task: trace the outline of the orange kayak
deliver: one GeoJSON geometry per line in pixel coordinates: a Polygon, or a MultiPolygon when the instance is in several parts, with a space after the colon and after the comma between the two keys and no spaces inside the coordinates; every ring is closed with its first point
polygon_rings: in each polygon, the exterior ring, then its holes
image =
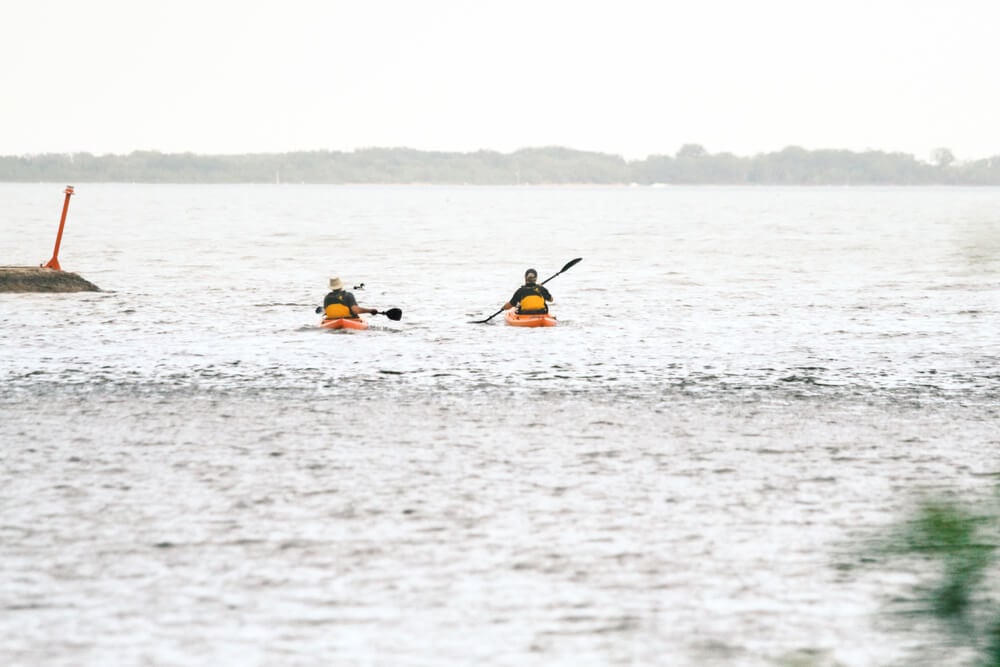
{"type": "Polygon", "coordinates": [[[344,318],[330,319],[324,318],[320,323],[319,327],[330,329],[364,330],[369,328],[369,324],[366,320],[359,318],[344,318]]]}
{"type": "Polygon", "coordinates": [[[515,309],[506,310],[505,319],[507,325],[523,327],[549,327],[556,326],[557,322],[556,318],[550,313],[540,314],[517,314],[515,309]]]}

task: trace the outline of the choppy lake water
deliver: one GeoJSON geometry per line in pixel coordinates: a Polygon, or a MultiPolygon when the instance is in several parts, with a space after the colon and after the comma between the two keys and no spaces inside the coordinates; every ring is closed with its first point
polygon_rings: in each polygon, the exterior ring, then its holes
{"type": "MultiPolygon", "coordinates": [[[[5,664],[669,665],[888,664],[944,646],[929,628],[887,628],[883,607],[916,573],[859,568],[858,543],[897,520],[917,493],[937,490],[984,497],[996,486],[1000,384],[1000,190],[949,188],[653,188],[194,186],[83,184],[71,202],[60,262],[105,290],[85,295],[0,294],[0,610],[0,660],[5,664]],[[560,327],[541,331],[467,322],[496,312],[532,265],[544,280],[576,256],[584,261],[550,282],[560,327]],[[365,306],[403,308],[400,323],[376,316],[369,332],[320,331],[314,312],[331,275],[341,275],[365,306]]],[[[36,265],[49,259],[62,202],[60,184],[0,184],[0,265],[36,265]]]]}

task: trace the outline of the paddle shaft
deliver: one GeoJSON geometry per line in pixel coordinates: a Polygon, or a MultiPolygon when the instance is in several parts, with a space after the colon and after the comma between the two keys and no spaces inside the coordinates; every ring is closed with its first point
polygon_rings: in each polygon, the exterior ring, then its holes
{"type": "MultiPolygon", "coordinates": [[[[384,315],[394,321],[399,321],[402,316],[402,311],[398,308],[390,308],[390,309],[376,312],[377,315],[384,315]]],[[[323,306],[318,306],[315,309],[316,314],[320,314],[324,312],[323,306]]]]}

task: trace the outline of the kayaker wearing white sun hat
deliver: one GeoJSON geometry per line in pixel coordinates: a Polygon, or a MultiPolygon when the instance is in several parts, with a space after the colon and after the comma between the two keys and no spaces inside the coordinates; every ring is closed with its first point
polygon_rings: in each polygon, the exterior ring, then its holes
{"type": "Polygon", "coordinates": [[[343,281],[338,277],[332,277],[329,282],[330,292],[325,296],[323,305],[325,317],[329,319],[356,318],[362,313],[377,315],[378,311],[372,308],[365,308],[359,305],[353,293],[346,291],[343,281]]]}

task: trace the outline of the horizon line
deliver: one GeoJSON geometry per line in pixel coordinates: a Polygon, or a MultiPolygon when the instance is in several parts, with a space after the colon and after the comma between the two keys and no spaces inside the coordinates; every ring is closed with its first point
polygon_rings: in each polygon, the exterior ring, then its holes
{"type": "MultiPolygon", "coordinates": [[[[689,147],[701,149],[706,157],[729,156],[740,158],[753,158],[765,155],[778,154],[791,150],[803,151],[809,153],[835,152],[862,155],[870,153],[908,156],[919,162],[930,162],[920,158],[914,153],[874,148],[859,150],[843,148],[808,148],[795,144],[789,144],[780,149],[756,152],[751,154],[739,154],[725,150],[713,152],[693,141],[681,145],[674,153],[649,153],[640,158],[628,158],[622,153],[577,148],[555,144],[528,146],[508,151],[486,148],[465,151],[416,148],[408,146],[365,146],[348,149],[323,148],[301,149],[292,149],[280,151],[200,152],[188,150],[178,151],[169,151],[153,148],[139,148],[126,152],[97,152],[85,150],[30,152],[15,154],[1,154],[0,158],[27,158],[47,156],[58,156],[91,155],[97,157],[126,157],[138,153],[150,153],[164,155],[178,155],[202,157],[234,157],[254,155],[283,155],[299,153],[334,153],[347,154],[371,151],[407,151],[429,154],[472,155],[486,153],[512,156],[523,152],[553,150],[564,150],[577,153],[615,157],[628,162],[637,162],[656,157],[678,157],[683,150],[689,147]]],[[[942,146],[931,151],[950,151],[955,162],[972,162],[1000,157],[1000,153],[984,157],[960,159],[947,147],[942,146]]]]}

